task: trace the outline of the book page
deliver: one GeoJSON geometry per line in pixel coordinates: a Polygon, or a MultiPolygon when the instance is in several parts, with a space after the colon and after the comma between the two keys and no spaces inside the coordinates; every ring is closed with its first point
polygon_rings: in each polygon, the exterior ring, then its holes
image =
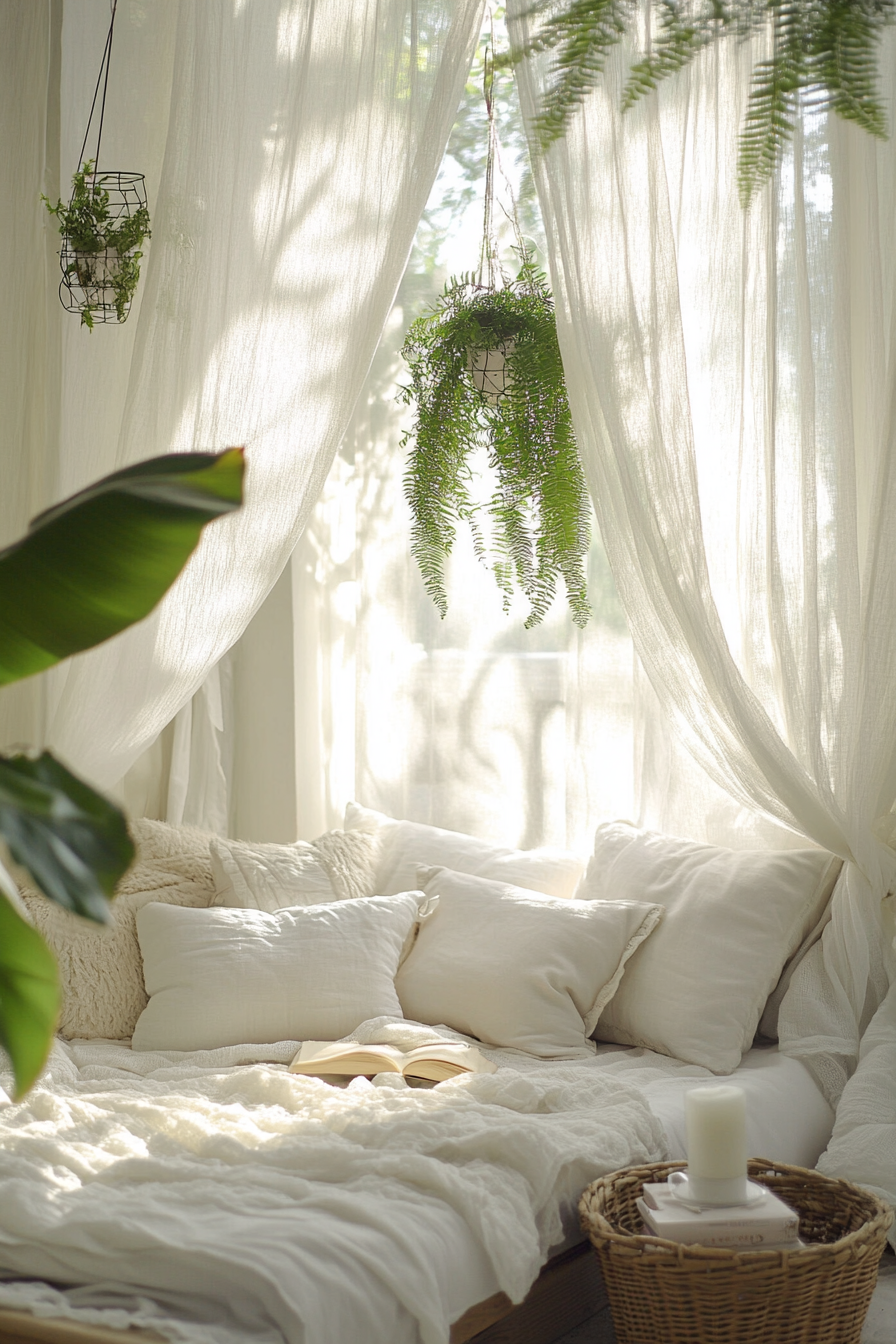
{"type": "Polygon", "coordinates": [[[439,1041],[407,1052],[402,1070],[405,1074],[433,1079],[440,1081],[463,1072],[490,1073],[497,1071],[494,1063],[486,1059],[475,1047],[462,1043],[439,1041]],[[424,1073],[420,1071],[423,1065],[439,1066],[439,1073],[431,1071],[424,1073]]]}
{"type": "Polygon", "coordinates": [[[400,1050],[388,1045],[359,1045],[349,1042],[325,1042],[305,1041],[289,1066],[290,1071],[306,1073],[338,1073],[359,1075],[366,1074],[372,1075],[382,1072],[401,1072],[404,1056],[400,1050]]]}

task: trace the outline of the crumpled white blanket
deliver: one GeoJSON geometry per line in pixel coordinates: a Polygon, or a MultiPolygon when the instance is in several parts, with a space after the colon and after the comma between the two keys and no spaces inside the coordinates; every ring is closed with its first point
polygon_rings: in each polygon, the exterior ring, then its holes
{"type": "Polygon", "coordinates": [[[285,1072],[297,1042],[189,1054],[139,1053],[107,1041],[56,1045],[46,1076],[21,1104],[0,1108],[0,1273],[48,1282],[0,1282],[0,1303],[118,1324],[148,1324],[170,1338],[202,1344],[275,1344],[343,1344],[363,1338],[367,1344],[445,1344],[449,1334],[443,1267],[431,1262],[446,1204],[471,1228],[501,1288],[516,1302],[525,1295],[548,1251],[563,1235],[561,1213],[598,1174],[666,1155],[662,1127],[634,1086],[606,1071],[556,1063],[527,1074],[503,1066],[493,1075],[466,1075],[429,1089],[409,1087],[396,1075],[354,1080],[346,1089],[285,1072]],[[91,1285],[61,1296],[51,1285],[91,1285]]]}

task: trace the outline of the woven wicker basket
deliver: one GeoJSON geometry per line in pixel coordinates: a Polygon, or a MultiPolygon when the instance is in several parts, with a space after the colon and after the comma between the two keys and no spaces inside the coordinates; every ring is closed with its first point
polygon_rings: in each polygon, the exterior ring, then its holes
{"type": "Polygon", "coordinates": [[[671,1162],[629,1168],[594,1182],[585,1190],[579,1205],[582,1227],[596,1249],[606,1285],[618,1344],[858,1344],[893,1213],[881,1200],[851,1184],[806,1169],[755,1159],[749,1163],[750,1178],[766,1185],[800,1214],[800,1237],[811,1244],[802,1249],[737,1251],[686,1246],[642,1233],[642,1221],[635,1202],[645,1182],[665,1180],[669,1172],[686,1164],[671,1162]]]}

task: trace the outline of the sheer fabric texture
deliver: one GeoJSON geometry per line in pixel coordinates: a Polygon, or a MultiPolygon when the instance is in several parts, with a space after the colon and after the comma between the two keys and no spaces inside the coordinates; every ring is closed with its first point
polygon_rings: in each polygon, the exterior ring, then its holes
{"type": "MultiPolygon", "coordinates": [[[[896,875],[892,840],[896,771],[896,621],[892,582],[896,569],[896,343],[893,339],[896,178],[894,150],[834,117],[807,113],[773,183],[743,212],[736,190],[737,139],[759,44],[720,43],[621,117],[618,101],[632,51],[621,46],[569,134],[537,167],[572,406],[596,511],[638,652],[661,710],[722,796],[732,799],[729,843],[738,843],[738,809],[758,811],[847,859],[824,938],[797,973],[781,1018],[783,1048],[806,1058],[834,1099],[858,1060],[860,1040],[894,976],[892,889],[896,875]]],[[[883,102],[894,107],[896,47],[892,30],[885,35],[881,65],[883,102]]],[[[679,793],[676,813],[694,838],[704,838],[708,821],[679,793]]],[[[523,73],[523,104],[531,115],[546,72],[530,66],[523,73]]],[[[713,840],[724,840],[724,814],[713,810],[713,840]]]]}
{"type": "MultiPolygon", "coordinates": [[[[401,439],[414,417],[398,396],[408,374],[400,353],[409,322],[437,299],[447,278],[475,267],[481,241],[483,180],[474,154],[485,145],[486,127],[478,57],[391,313],[347,432],[290,564],[232,653],[205,685],[128,781],[136,808],[257,839],[290,840],[341,825],[346,802],[354,797],[387,813],[526,847],[546,843],[574,849],[583,856],[590,850],[596,817],[632,815],[631,642],[598,539],[589,558],[589,591],[595,615],[583,632],[572,624],[562,591],[542,625],[525,631],[527,604],[520,599],[507,614],[494,578],[474,554],[468,529],[461,525],[447,567],[448,615],[441,621],[409,552],[411,516],[401,485],[408,458],[401,439]],[[161,770],[169,782],[161,796],[151,785],[161,770]]],[[[506,74],[498,83],[495,103],[504,144],[501,161],[516,180],[525,138],[511,79],[506,74]]],[[[515,273],[514,234],[508,223],[502,240],[504,264],[515,273]]],[[[525,195],[520,207],[527,232],[540,233],[525,195]]],[[[488,496],[490,476],[480,460],[475,487],[488,496]]]]}
{"type": "MultiPolygon", "coordinates": [[[[110,470],[164,452],[247,446],[247,502],[240,513],[209,529],[180,581],[150,619],[111,643],[1,697],[2,740],[46,743],[100,786],[114,785],[196,690],[242,631],[284,567],[330,467],[380,335],[455,113],[479,26],[482,0],[319,0],[258,0],[210,5],[201,0],[119,7],[100,166],[146,173],[153,233],[136,302],[126,325],[84,330],[57,305],[58,243],[38,195],[66,195],[83,134],[109,13],[88,0],[48,6],[5,0],[2,64],[4,98],[22,135],[6,137],[1,198],[10,233],[26,249],[10,272],[4,379],[15,385],[16,415],[3,418],[3,456],[10,501],[1,521],[10,540],[33,512],[110,470]]],[[[219,688],[213,678],[207,697],[213,727],[219,688]]]]}

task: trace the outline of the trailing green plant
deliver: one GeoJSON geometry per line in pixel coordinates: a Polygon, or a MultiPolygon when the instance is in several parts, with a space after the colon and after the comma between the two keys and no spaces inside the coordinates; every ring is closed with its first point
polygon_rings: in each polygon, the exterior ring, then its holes
{"type": "Polygon", "coordinates": [[[553,301],[545,277],[524,252],[518,276],[498,287],[476,284],[471,276],[451,279],[434,310],[414,321],[402,349],[412,379],[401,395],[414,409],[414,424],[401,443],[410,450],[403,486],[413,515],[411,546],[428,592],[443,617],[448,609],[443,565],[452,551],[458,521],[471,525],[477,555],[492,566],[507,609],[517,584],[532,606],[525,627],[539,623],[554,599],[558,578],[563,577],[574,622],[584,626],[590,613],[584,567],[589,544],[589,500],[575,441],[557,335],[553,301]],[[471,456],[484,446],[497,483],[484,508],[473,498],[471,456]],[[507,380],[503,391],[483,390],[476,354],[496,351],[506,362],[507,380]]]}
{"type": "Polygon", "coordinates": [[[81,323],[92,330],[97,306],[89,297],[90,290],[111,289],[118,322],[125,320],[139,280],[142,243],[151,236],[149,211],[145,204],[140,204],[130,213],[113,216],[110,206],[110,192],[103,186],[104,174],[94,172],[94,160],[87,160],[73,176],[73,191],[69,202],[58,201],[54,206],[45,195],[41,197],[49,213],[57,219],[61,236],[69,249],[63,253],[63,272],[68,281],[80,285],[85,291],[84,301],[80,305],[81,323]]]}
{"type": "MultiPolygon", "coordinates": [[[[106,640],[147,615],[178,575],[208,522],[237,508],[242,498],[243,451],[231,449],[219,454],[171,454],[118,471],[37,517],[23,538],[0,552],[0,686],[27,677],[106,640]]],[[[110,918],[109,900],[135,854],[122,811],[69,771],[47,751],[37,755],[0,756],[0,839],[46,897],[88,919],[103,923],[110,918]]],[[[0,1044],[10,1057],[18,1096],[31,1087],[44,1065],[56,1026],[60,997],[56,963],[41,935],[20,915],[14,881],[0,862],[0,1044]]]]}
{"type": "MultiPolygon", "coordinates": [[[[741,201],[745,207],[774,171],[791,136],[801,107],[833,112],[880,138],[887,138],[887,118],[877,90],[877,54],[883,29],[896,20],[896,0],[650,0],[651,30],[649,50],[632,65],[622,96],[623,111],[683,67],[720,36],[743,41],[754,35],[770,33],[771,55],[755,64],[739,148],[738,176],[741,201]]],[[[514,63],[536,52],[554,51],[553,78],[534,126],[536,137],[543,150],[565,134],[571,119],[603,73],[610,51],[637,26],[643,7],[639,0],[572,0],[557,10],[554,0],[535,0],[529,15],[544,15],[533,37],[509,57],[514,63]]]]}

